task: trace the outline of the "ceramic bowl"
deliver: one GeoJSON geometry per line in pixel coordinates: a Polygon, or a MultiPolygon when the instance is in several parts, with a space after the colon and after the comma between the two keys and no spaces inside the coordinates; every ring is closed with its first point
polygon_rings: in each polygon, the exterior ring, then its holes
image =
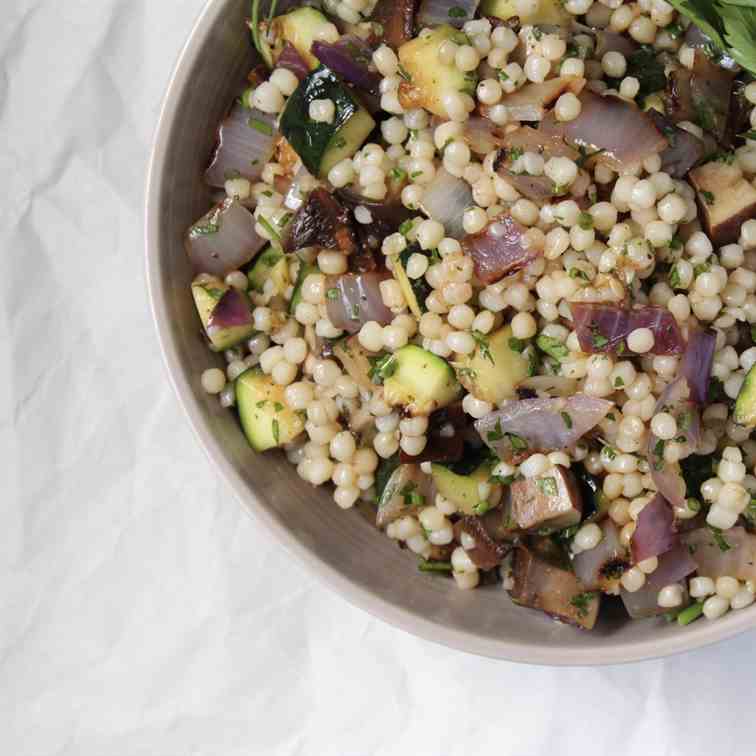
{"type": "Polygon", "coordinates": [[[517,661],[554,665],[595,665],[633,661],[690,650],[729,637],[756,625],[756,611],[737,612],[714,622],[701,620],[683,629],[660,620],[629,621],[618,611],[602,618],[594,632],[583,632],[555,622],[538,612],[513,606],[502,587],[490,586],[471,591],[459,591],[451,580],[418,572],[414,556],[401,550],[356,511],[343,512],[333,502],[330,491],[306,485],[280,453],[254,454],[243,437],[234,412],[221,409],[216,398],[203,393],[199,374],[213,359],[203,340],[189,289],[192,274],[181,240],[186,228],[209,209],[210,199],[201,177],[213,147],[216,128],[254,60],[245,22],[248,0],[211,0],[202,12],[181,55],[166,95],[153,147],[146,203],[146,253],[150,296],[161,346],[173,386],[208,457],[253,516],[312,572],[353,604],[410,633],[471,653],[517,661]]]}

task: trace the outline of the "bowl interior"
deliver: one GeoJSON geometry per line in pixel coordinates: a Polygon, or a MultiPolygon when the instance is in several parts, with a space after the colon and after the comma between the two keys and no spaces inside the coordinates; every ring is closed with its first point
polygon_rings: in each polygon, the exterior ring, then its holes
{"type": "Polygon", "coordinates": [[[173,384],[206,451],[253,515],[267,523],[282,543],[353,603],[411,632],[467,651],[495,657],[549,664],[594,664],[622,662],[679,652],[730,636],[756,624],[754,612],[735,613],[715,623],[699,622],[685,629],[667,625],[662,620],[626,621],[620,608],[612,607],[591,634],[555,623],[540,613],[515,607],[498,585],[467,592],[457,590],[451,580],[418,573],[415,559],[373,528],[357,511],[343,512],[333,503],[329,490],[316,490],[302,481],[281,454],[255,455],[246,443],[233,413],[221,409],[216,400],[202,393],[198,375],[214,359],[205,346],[189,292],[192,273],[182,246],[183,231],[209,208],[209,193],[200,180],[213,146],[215,129],[254,60],[244,24],[247,0],[211,0],[199,20],[177,66],[164,107],[154,149],[147,201],[147,262],[152,303],[164,353],[173,384]]]}

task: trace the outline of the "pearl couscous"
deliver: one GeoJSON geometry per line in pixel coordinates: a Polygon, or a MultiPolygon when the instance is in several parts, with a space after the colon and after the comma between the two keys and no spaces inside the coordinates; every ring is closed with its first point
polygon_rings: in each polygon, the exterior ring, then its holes
{"type": "Polygon", "coordinates": [[[666,0],[517,0],[513,3],[455,3],[376,0],[326,0],[320,9],[308,6],[264,19],[253,2],[252,37],[262,60],[226,118],[205,180],[219,192],[218,204],[187,233],[186,248],[198,274],[191,289],[209,346],[217,354],[199,378],[205,392],[224,407],[234,407],[253,450],[282,449],[304,482],[329,486],[337,507],[368,511],[384,534],[417,557],[421,572],[450,576],[461,590],[500,584],[515,602],[590,630],[596,622],[602,597],[619,596],[633,619],[665,614],[683,624],[748,607],[756,589],[756,361],[756,82],[666,0]]]}

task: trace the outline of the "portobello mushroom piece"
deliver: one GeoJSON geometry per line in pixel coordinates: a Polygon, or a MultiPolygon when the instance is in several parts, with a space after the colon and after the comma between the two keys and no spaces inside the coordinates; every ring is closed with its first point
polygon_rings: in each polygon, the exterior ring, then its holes
{"type": "Polygon", "coordinates": [[[378,0],[371,17],[372,21],[381,24],[383,31],[382,41],[395,50],[413,37],[414,25],[414,17],[417,4],[417,0],[378,0]]]}
{"type": "Polygon", "coordinates": [[[545,528],[552,530],[560,530],[579,523],[581,519],[583,504],[579,486],[575,477],[568,468],[557,465],[546,474],[538,478],[521,478],[513,482],[510,488],[511,513],[516,525],[525,532],[540,531],[545,528]]]}
{"type": "Polygon", "coordinates": [[[465,516],[454,525],[455,540],[460,541],[462,533],[466,533],[475,542],[473,547],[466,549],[468,556],[479,569],[488,570],[500,565],[505,556],[510,552],[514,545],[511,541],[500,541],[493,537],[503,520],[503,513],[499,510],[493,510],[482,517],[472,516],[465,516]],[[488,514],[494,516],[487,519],[488,514]]]}
{"type": "Polygon", "coordinates": [[[657,127],[667,139],[669,146],[659,154],[662,161],[661,170],[676,178],[683,178],[704,156],[706,149],[703,141],[686,130],[679,127],[671,120],[655,109],[650,109],[648,112],[657,127]]]}
{"type": "Polygon", "coordinates": [[[305,203],[298,211],[291,223],[283,241],[284,250],[288,252],[312,246],[339,250],[348,255],[353,253],[357,248],[355,234],[349,211],[344,207],[325,189],[321,187],[313,190],[305,203]]]}
{"type": "Polygon", "coordinates": [[[553,558],[553,544],[547,539],[532,539],[531,544],[519,546],[515,549],[513,563],[513,573],[514,585],[510,593],[512,600],[519,605],[541,610],[554,618],[588,630],[594,627],[599,613],[601,594],[596,592],[588,591],[567,565],[553,558]]]}
{"type": "Polygon", "coordinates": [[[667,112],[674,122],[692,121],[720,141],[725,137],[729,116],[731,94],[733,87],[734,74],[713,63],[703,51],[695,50],[693,67],[689,69],[682,66],[675,66],[669,73],[665,101],[667,112]]]}
{"type": "Polygon", "coordinates": [[[689,175],[690,180],[696,190],[698,202],[705,230],[716,247],[737,242],[739,237],[741,225],[746,221],[756,217],[756,190],[743,176],[737,164],[731,164],[721,161],[711,161],[692,170],[689,175]]]}

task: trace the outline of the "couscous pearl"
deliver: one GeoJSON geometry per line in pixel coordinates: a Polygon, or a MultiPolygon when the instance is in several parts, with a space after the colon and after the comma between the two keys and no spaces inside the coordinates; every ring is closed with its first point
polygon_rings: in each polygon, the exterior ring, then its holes
{"type": "Polygon", "coordinates": [[[716,595],[708,598],[704,601],[703,608],[703,613],[706,618],[710,620],[716,619],[724,615],[729,610],[729,601],[721,596],[716,595]]]}
{"type": "Polygon", "coordinates": [[[201,383],[204,391],[209,394],[214,395],[220,394],[226,384],[226,376],[222,369],[215,368],[211,368],[204,371],[201,376],[201,383]]]}
{"type": "Polygon", "coordinates": [[[715,582],[710,577],[695,577],[689,580],[689,589],[691,597],[696,598],[704,598],[716,592],[715,582]]]}
{"type": "Polygon", "coordinates": [[[544,473],[549,469],[550,465],[548,458],[542,454],[538,453],[532,455],[520,465],[520,473],[527,478],[534,478],[544,473]]]}
{"type": "Polygon", "coordinates": [[[672,584],[662,588],[658,593],[657,602],[658,605],[663,608],[674,608],[680,606],[683,600],[683,594],[682,587],[678,584],[672,584]]]}
{"type": "Polygon", "coordinates": [[[633,567],[623,573],[620,579],[623,588],[630,593],[634,593],[642,588],[646,581],[646,574],[636,567],[633,567]]]}
{"type": "Polygon", "coordinates": [[[581,527],[576,534],[573,540],[573,549],[577,552],[587,551],[596,547],[602,539],[603,533],[600,527],[594,523],[590,523],[581,527]]]}
{"type": "Polygon", "coordinates": [[[733,610],[736,610],[744,608],[754,603],[755,597],[754,592],[747,587],[744,587],[739,589],[737,593],[732,598],[730,601],[730,605],[733,610]]]}
{"type": "Polygon", "coordinates": [[[652,557],[647,559],[643,560],[636,565],[641,571],[648,575],[653,573],[657,569],[658,565],[658,557],[652,557]]]}
{"type": "Polygon", "coordinates": [[[677,433],[677,424],[674,417],[670,414],[666,412],[662,412],[655,415],[651,421],[651,429],[653,434],[657,437],[663,440],[669,440],[674,438],[677,433]]]}
{"type": "Polygon", "coordinates": [[[736,595],[740,587],[738,580],[733,577],[727,576],[721,576],[715,582],[715,586],[716,594],[721,597],[730,600],[736,595]]]}
{"type": "Polygon", "coordinates": [[[649,352],[653,348],[655,341],[653,332],[648,328],[637,328],[628,335],[627,342],[628,348],[633,352],[641,354],[649,352]]]}

